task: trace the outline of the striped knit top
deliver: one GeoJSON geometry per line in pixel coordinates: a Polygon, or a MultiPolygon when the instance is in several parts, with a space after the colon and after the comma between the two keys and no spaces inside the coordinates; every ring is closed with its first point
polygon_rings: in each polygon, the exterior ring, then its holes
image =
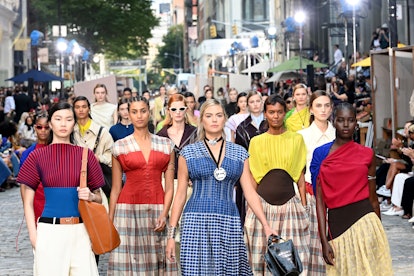
{"type": "MultiPolygon", "coordinates": [[[[17,181],[35,190],[41,182],[43,184],[45,193],[45,206],[42,217],[79,217],[77,187],[79,186],[82,161],[82,154],[83,148],[81,147],[69,144],[52,144],[48,146],[32,152],[28,157],[20,170],[17,181]]],[[[92,192],[104,185],[103,175],[99,163],[91,150],[89,150],[88,155],[87,178],[87,184],[92,192]]]]}

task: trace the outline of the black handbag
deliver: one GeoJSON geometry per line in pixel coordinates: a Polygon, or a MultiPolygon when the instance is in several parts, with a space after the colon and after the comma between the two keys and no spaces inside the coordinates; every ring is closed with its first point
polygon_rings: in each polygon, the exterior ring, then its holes
{"type": "Polygon", "coordinates": [[[303,271],[303,267],[297,251],[294,245],[292,240],[286,241],[279,236],[271,235],[268,240],[268,247],[267,251],[264,256],[267,266],[271,273],[275,276],[297,276],[303,271]]]}
{"type": "MultiPolygon", "coordinates": [[[[102,188],[102,190],[105,194],[108,199],[110,196],[112,184],[112,168],[105,164],[100,162],[100,165],[103,173],[105,184],[102,188]]],[[[101,126],[98,133],[95,143],[94,147],[93,152],[96,153],[97,146],[99,145],[100,137],[103,127],[101,126]]]]}

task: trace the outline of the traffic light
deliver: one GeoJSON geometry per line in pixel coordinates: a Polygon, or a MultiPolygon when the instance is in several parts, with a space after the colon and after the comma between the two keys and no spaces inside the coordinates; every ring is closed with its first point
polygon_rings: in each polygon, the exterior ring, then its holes
{"type": "Polygon", "coordinates": [[[237,35],[238,32],[237,25],[232,25],[232,31],[233,35],[237,35]]]}
{"type": "Polygon", "coordinates": [[[217,37],[217,33],[216,26],[214,25],[212,25],[209,27],[210,31],[210,37],[213,38],[217,37]]]}

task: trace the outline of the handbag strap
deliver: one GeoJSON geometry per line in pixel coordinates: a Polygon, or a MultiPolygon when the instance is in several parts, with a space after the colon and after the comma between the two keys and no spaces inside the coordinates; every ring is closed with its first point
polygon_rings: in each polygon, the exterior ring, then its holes
{"type": "Polygon", "coordinates": [[[86,187],[87,177],[87,170],[88,152],[88,148],[86,147],[83,148],[82,158],[82,162],[80,178],[80,188],[84,188],[86,187]]]}
{"type": "Polygon", "coordinates": [[[100,138],[103,127],[101,126],[98,132],[98,134],[94,145],[93,152],[96,153],[97,146],[99,145],[100,138]]]}
{"type": "Polygon", "coordinates": [[[277,243],[281,240],[283,241],[287,241],[281,237],[282,236],[272,234],[272,235],[269,236],[268,241],[268,245],[269,247],[272,243],[276,242],[277,243]]]}

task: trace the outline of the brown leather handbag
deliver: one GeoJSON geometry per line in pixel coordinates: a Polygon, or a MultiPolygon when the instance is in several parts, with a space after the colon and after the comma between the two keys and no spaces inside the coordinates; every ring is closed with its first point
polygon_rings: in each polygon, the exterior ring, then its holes
{"type": "MultiPolygon", "coordinates": [[[[98,255],[109,252],[119,246],[120,242],[120,238],[118,233],[109,217],[105,207],[101,204],[84,200],[79,200],[78,206],[80,214],[91,241],[93,252],[98,255]]],[[[86,187],[87,173],[87,166],[88,148],[85,147],[83,151],[82,160],[82,166],[80,178],[80,188],[86,187]]]]}

